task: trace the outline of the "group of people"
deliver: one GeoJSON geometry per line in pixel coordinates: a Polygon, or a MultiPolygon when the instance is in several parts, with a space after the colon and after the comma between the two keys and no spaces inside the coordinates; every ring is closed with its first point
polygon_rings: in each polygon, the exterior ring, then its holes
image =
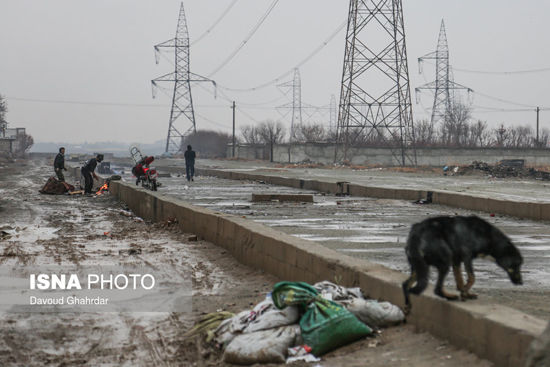
{"type": "MultiPolygon", "coordinates": [[[[98,176],[94,173],[98,163],[102,162],[105,156],[101,154],[97,154],[97,156],[86,161],[84,165],[81,168],[81,172],[84,177],[85,183],[84,190],[84,194],[92,194],[93,182],[92,177],[98,181],[98,176]]],[[[188,181],[194,181],[194,169],[196,154],[191,145],[188,145],[184,155],[186,167],[186,177],[188,181]]],[[[64,175],[63,171],[67,170],[65,163],[65,148],[61,147],[57,155],[54,160],[54,169],[59,181],[65,181],[64,175]]],[[[147,165],[153,161],[149,162],[143,162],[147,165]]]]}

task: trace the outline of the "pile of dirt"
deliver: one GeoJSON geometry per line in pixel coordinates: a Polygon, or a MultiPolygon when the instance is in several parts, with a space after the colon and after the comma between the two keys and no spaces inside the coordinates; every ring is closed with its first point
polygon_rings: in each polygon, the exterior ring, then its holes
{"type": "Polygon", "coordinates": [[[532,167],[523,167],[500,165],[492,166],[483,162],[474,161],[471,165],[463,166],[458,166],[456,170],[452,168],[451,172],[456,175],[469,176],[482,174],[497,178],[511,178],[528,179],[550,181],[550,173],[545,171],[538,170],[532,167]]]}

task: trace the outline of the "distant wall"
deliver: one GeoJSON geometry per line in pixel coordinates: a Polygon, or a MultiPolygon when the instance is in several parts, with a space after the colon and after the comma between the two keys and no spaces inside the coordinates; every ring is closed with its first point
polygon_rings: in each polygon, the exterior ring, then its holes
{"type": "MultiPolygon", "coordinates": [[[[417,165],[436,166],[462,165],[470,164],[474,161],[481,161],[492,165],[502,159],[524,159],[526,164],[530,166],[541,165],[550,165],[550,149],[544,148],[420,148],[416,150],[417,165]]],[[[274,147],[274,161],[281,163],[293,163],[302,162],[307,159],[314,162],[320,162],[326,164],[334,163],[335,148],[333,143],[301,143],[297,144],[282,144],[274,147]]],[[[400,164],[388,148],[360,148],[350,161],[355,165],[373,165],[377,164],[391,166],[396,166],[400,164]]],[[[268,159],[269,155],[266,146],[257,146],[241,145],[236,147],[236,156],[240,158],[253,159],[268,159]]],[[[231,157],[231,146],[228,150],[228,157],[231,157]]]]}

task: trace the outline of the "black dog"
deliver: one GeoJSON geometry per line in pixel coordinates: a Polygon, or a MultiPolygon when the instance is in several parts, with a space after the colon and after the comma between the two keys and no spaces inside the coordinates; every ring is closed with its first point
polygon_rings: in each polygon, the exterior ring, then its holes
{"type": "Polygon", "coordinates": [[[466,217],[460,216],[452,217],[437,217],[428,219],[413,225],[407,241],[406,250],[407,257],[411,267],[411,277],[402,284],[405,297],[406,311],[410,311],[411,307],[409,293],[418,295],[424,291],[428,284],[429,276],[429,265],[435,266],[438,272],[438,279],[434,294],[449,300],[456,300],[459,296],[446,293],[443,288],[445,278],[452,265],[457,288],[460,292],[460,300],[478,298],[469,292],[475,281],[474,271],[472,261],[478,257],[486,257],[492,259],[507,272],[512,282],[517,285],[523,284],[520,270],[523,260],[519,251],[512,243],[509,238],[498,229],[482,219],[475,216],[466,217]],[[468,276],[467,283],[464,284],[460,263],[464,263],[468,276]]]}

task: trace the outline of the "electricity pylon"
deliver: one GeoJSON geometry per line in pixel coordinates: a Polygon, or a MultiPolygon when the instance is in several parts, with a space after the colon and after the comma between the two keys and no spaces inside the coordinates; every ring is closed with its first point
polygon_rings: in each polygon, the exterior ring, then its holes
{"type": "Polygon", "coordinates": [[[285,109],[289,109],[292,111],[292,115],[290,133],[290,140],[291,142],[299,140],[300,133],[302,126],[302,114],[301,91],[301,80],[299,70],[298,68],[295,68],[293,80],[288,82],[277,85],[278,88],[283,87],[288,87],[292,88],[293,98],[292,102],[276,107],[277,110],[285,109]]]}
{"type": "Polygon", "coordinates": [[[174,82],[174,86],[168,133],[166,144],[166,152],[175,153],[184,151],[183,146],[183,141],[186,136],[196,131],[195,115],[193,105],[191,91],[191,82],[211,82],[215,84],[212,80],[206,78],[190,72],[189,61],[189,38],[183,3],[181,3],[176,35],[175,38],[154,46],[156,63],[159,64],[160,48],[173,48],[175,55],[175,71],[173,72],[152,80],[153,92],[153,99],[156,95],[157,82],[174,82]],[[183,114],[184,118],[178,120],[183,114]]]}
{"type": "Polygon", "coordinates": [[[335,95],[331,95],[330,109],[329,120],[329,133],[332,134],[336,131],[337,125],[336,127],[337,121],[337,112],[335,95]]]}
{"type": "Polygon", "coordinates": [[[423,70],[423,61],[429,59],[436,60],[436,80],[419,87],[415,88],[416,96],[416,103],[420,102],[419,93],[422,90],[434,90],[434,99],[431,118],[431,124],[443,123],[449,120],[453,105],[456,101],[455,96],[455,92],[459,90],[467,90],[469,95],[473,90],[454,82],[452,68],[449,62],[449,51],[444,23],[442,19],[438,41],[437,50],[422,57],[418,58],[419,66],[419,73],[422,74],[423,70]]]}
{"type": "Polygon", "coordinates": [[[405,39],[405,33],[401,0],[350,0],[347,32],[339,110],[337,138],[335,161],[353,158],[359,145],[370,143],[383,144],[390,148],[393,155],[399,164],[404,166],[408,162],[416,164],[415,152],[409,148],[413,120],[405,39]]]}

